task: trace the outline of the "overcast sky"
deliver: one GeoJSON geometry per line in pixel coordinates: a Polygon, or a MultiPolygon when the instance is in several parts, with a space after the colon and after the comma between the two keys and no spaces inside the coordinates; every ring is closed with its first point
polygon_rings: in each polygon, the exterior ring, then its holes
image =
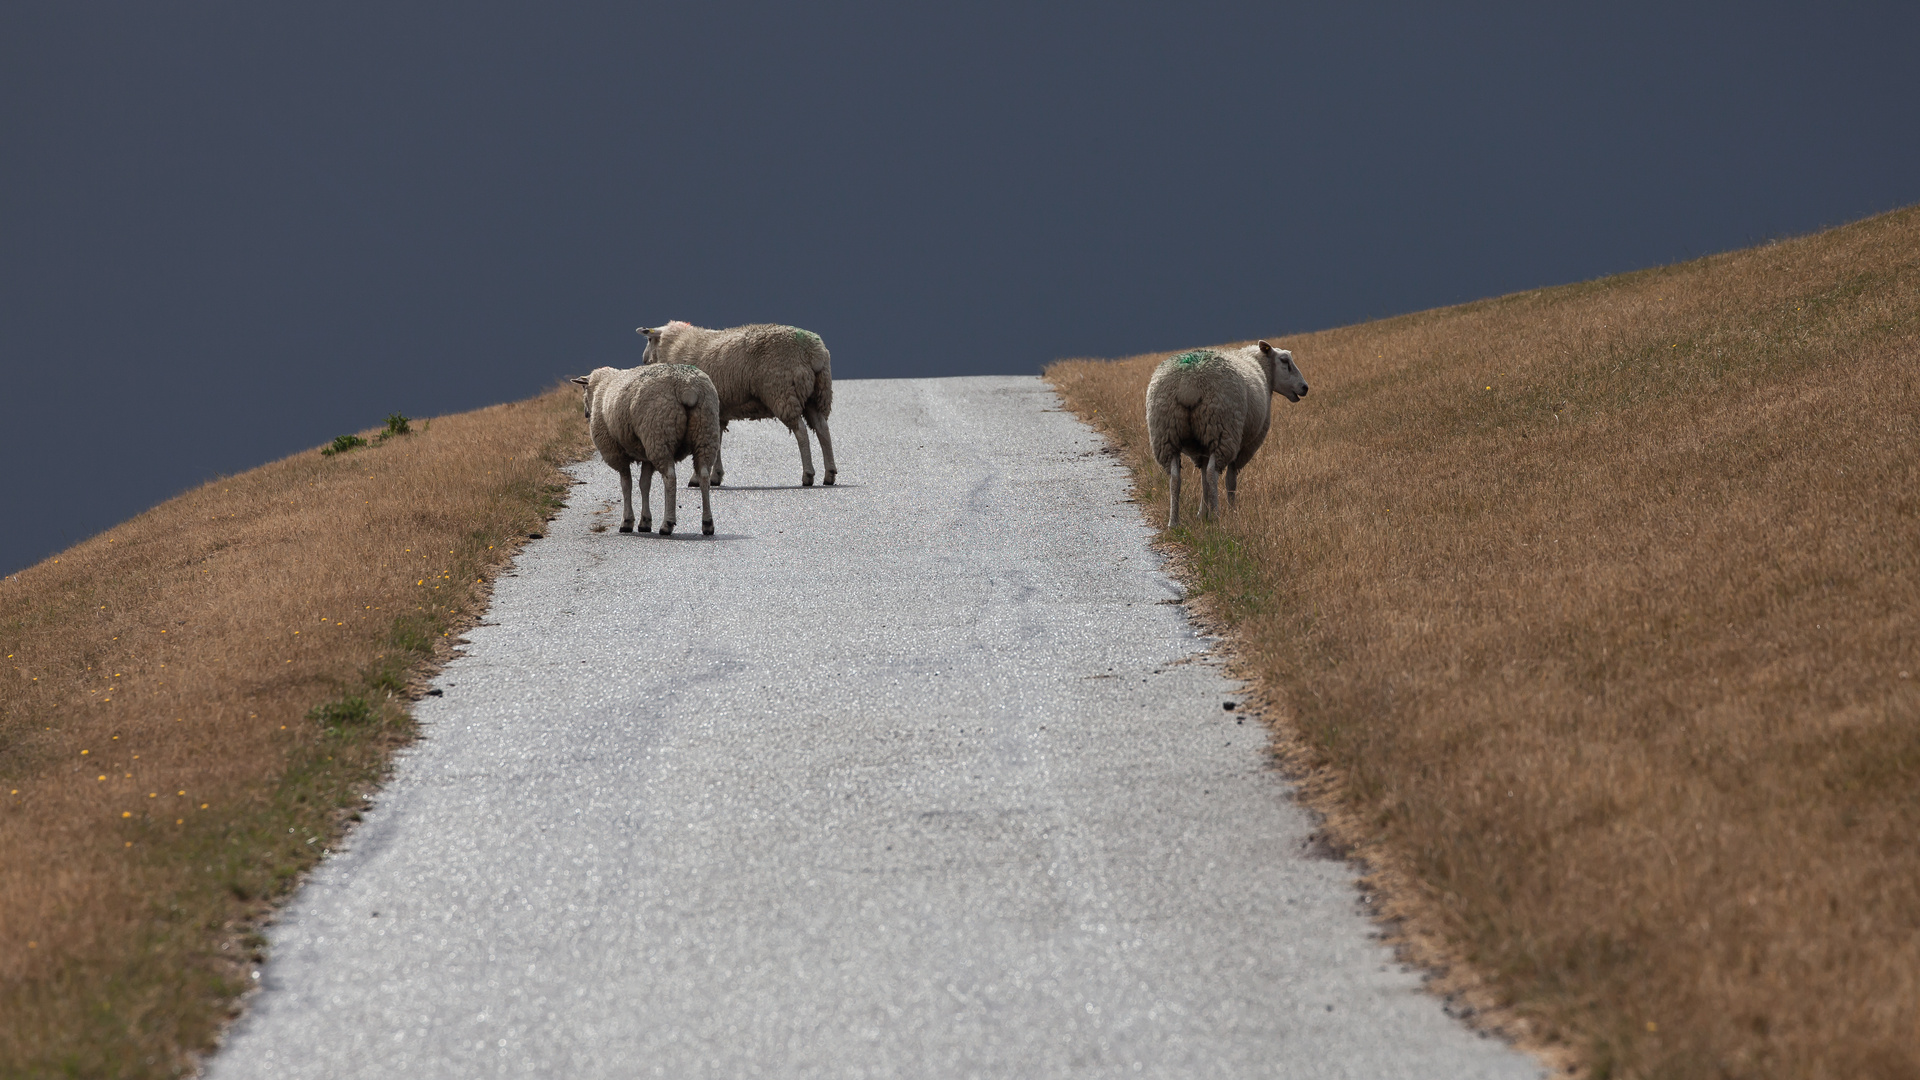
{"type": "Polygon", "coordinates": [[[1552,5],[1000,4],[329,4],[12,3],[0,9],[0,566],[10,573],[219,473],[237,472],[402,412],[423,417],[524,397],[598,365],[639,362],[638,324],[793,322],[823,335],[840,378],[1032,373],[1059,356],[1107,356],[1308,330],[1678,260],[1812,230],[1920,201],[1920,5],[1732,4],[1721,10],[1552,5]]]}

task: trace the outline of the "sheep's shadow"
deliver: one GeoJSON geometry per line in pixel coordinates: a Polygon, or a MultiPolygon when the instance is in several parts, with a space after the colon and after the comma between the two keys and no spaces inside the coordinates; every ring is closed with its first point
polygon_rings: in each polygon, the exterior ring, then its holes
{"type": "Polygon", "coordinates": [[[751,534],[735,534],[717,533],[709,535],[700,534],[697,524],[693,530],[685,530],[676,523],[676,532],[665,537],[653,531],[643,532],[636,531],[632,533],[614,535],[627,535],[637,539],[671,542],[684,541],[736,541],[756,538],[751,534]]]}
{"type": "Polygon", "coordinates": [[[803,491],[810,490],[831,491],[843,489],[855,489],[865,486],[857,483],[837,482],[833,485],[816,485],[809,487],[797,484],[781,485],[737,485],[733,484],[717,485],[711,488],[716,493],[729,491],[746,492],[789,491],[803,491]]]}

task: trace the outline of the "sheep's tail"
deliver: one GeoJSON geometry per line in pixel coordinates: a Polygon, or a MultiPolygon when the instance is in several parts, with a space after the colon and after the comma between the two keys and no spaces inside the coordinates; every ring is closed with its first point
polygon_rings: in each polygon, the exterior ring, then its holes
{"type": "Polygon", "coordinates": [[[1179,405],[1190,410],[1199,403],[1204,395],[1204,388],[1194,380],[1181,380],[1174,388],[1174,396],[1179,405]]]}
{"type": "Polygon", "coordinates": [[[683,407],[690,409],[698,405],[700,398],[699,388],[691,384],[681,386],[679,400],[683,407]]]}
{"type": "Polygon", "coordinates": [[[812,371],[817,375],[830,370],[830,355],[822,339],[813,332],[798,328],[791,328],[794,341],[804,353],[812,371]]]}
{"type": "Polygon", "coordinates": [[[810,370],[817,376],[830,373],[830,354],[820,339],[816,336],[809,334],[802,344],[802,354],[810,370]]]}

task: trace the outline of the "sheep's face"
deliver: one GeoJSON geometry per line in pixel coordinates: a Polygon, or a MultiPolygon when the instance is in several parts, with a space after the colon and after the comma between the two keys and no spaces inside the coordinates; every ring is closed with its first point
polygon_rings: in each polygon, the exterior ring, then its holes
{"type": "Polygon", "coordinates": [[[1308,385],[1294,363],[1290,350],[1276,350],[1267,341],[1258,341],[1258,347],[1268,378],[1270,391],[1284,395],[1290,402],[1297,402],[1308,393],[1308,385]]]}
{"type": "Polygon", "coordinates": [[[640,327],[635,331],[646,339],[640,364],[645,365],[655,361],[655,348],[665,327],[640,327]]]}
{"type": "Polygon", "coordinates": [[[570,380],[575,384],[581,386],[583,393],[583,417],[590,419],[591,415],[591,393],[588,376],[580,376],[570,380]]]}

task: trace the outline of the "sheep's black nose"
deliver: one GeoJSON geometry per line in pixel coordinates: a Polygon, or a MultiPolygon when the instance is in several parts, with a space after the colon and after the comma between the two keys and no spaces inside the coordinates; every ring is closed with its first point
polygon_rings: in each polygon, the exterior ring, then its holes
{"type": "Polygon", "coordinates": [[[1308,386],[1303,385],[1298,393],[1302,397],[1306,396],[1308,392],[1308,386]]]}

